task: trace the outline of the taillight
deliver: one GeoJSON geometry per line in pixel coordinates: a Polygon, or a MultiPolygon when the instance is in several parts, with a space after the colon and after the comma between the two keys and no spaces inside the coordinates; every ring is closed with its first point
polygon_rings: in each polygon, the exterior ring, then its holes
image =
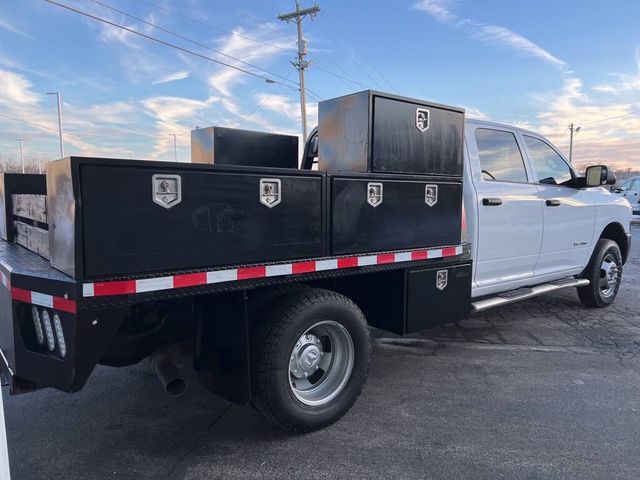
{"type": "Polygon", "coordinates": [[[62,328],[60,316],[56,313],[54,313],[53,318],[54,326],[58,347],[58,351],[61,356],[64,357],[66,356],[66,345],[62,328]]]}
{"type": "MultiPolygon", "coordinates": [[[[25,338],[25,345],[28,349],[43,353],[50,352],[64,358],[67,353],[67,347],[63,329],[61,316],[58,312],[49,310],[33,305],[30,310],[33,329],[21,327],[22,333],[28,338],[25,338]]],[[[24,321],[29,321],[28,317],[23,317],[24,321]]]]}
{"type": "Polygon", "coordinates": [[[51,321],[49,314],[47,310],[43,310],[41,316],[44,327],[45,332],[47,341],[47,346],[49,351],[53,352],[55,348],[55,340],[52,326],[51,321]]]}
{"type": "Polygon", "coordinates": [[[43,345],[44,341],[44,335],[43,331],[39,312],[36,306],[32,306],[32,316],[36,337],[36,341],[38,345],[43,345]]]}

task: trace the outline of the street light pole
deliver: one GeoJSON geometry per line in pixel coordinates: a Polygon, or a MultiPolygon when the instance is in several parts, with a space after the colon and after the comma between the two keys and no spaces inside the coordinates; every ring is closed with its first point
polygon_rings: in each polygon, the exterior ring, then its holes
{"type": "Polygon", "coordinates": [[[23,145],[24,139],[17,139],[18,143],[19,141],[20,151],[20,157],[21,167],[22,173],[25,173],[25,169],[23,153],[23,145]]]}
{"type": "Polygon", "coordinates": [[[48,95],[56,95],[57,101],[58,126],[59,134],[60,150],[60,154],[61,158],[64,158],[64,148],[62,128],[62,121],[61,100],[61,96],[59,92],[47,92],[48,95]]]}
{"type": "Polygon", "coordinates": [[[169,135],[169,136],[173,136],[174,150],[174,159],[176,163],[177,161],[177,151],[176,138],[176,134],[174,133],[170,134],[169,135]]]}

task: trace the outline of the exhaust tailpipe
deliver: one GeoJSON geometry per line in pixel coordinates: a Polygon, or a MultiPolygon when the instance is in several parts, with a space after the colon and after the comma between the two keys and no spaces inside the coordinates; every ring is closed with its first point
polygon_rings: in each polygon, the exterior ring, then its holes
{"type": "Polygon", "coordinates": [[[166,351],[162,350],[158,350],[150,356],[150,365],[152,370],[157,376],[160,381],[163,388],[168,395],[172,397],[177,397],[183,394],[187,384],[180,374],[177,368],[170,359],[166,351]]]}

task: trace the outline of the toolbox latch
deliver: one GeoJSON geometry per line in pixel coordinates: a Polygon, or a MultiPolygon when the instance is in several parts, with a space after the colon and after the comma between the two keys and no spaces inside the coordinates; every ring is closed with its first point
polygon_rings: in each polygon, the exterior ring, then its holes
{"type": "Polygon", "coordinates": [[[181,178],[179,175],[159,174],[152,175],[153,195],[153,202],[168,209],[178,204],[182,201],[181,186],[181,178]]]}
{"type": "Polygon", "coordinates": [[[270,208],[274,207],[280,203],[282,199],[281,196],[281,179],[266,178],[260,179],[260,202],[270,208]]]}
{"type": "Polygon", "coordinates": [[[382,203],[383,199],[383,184],[379,182],[369,182],[367,185],[367,200],[369,204],[373,207],[377,207],[382,203]]]}

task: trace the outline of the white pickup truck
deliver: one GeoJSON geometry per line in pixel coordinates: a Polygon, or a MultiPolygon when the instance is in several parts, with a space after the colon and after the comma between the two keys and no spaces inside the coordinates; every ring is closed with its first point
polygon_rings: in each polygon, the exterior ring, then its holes
{"type": "Polygon", "coordinates": [[[606,166],[591,166],[582,178],[549,142],[535,133],[494,123],[465,120],[463,109],[379,92],[365,91],[319,103],[319,127],[310,135],[299,167],[297,137],[216,127],[192,131],[192,163],[73,157],[48,163],[46,175],[0,173],[0,368],[14,394],[49,386],[69,393],[81,390],[97,363],[120,368],[148,358],[166,393],[177,396],[186,388],[178,357],[186,355],[205,387],[238,405],[251,405],[289,431],[311,431],[335,422],[353,405],[366,380],[370,356],[369,326],[403,335],[466,318],[471,313],[564,288],[576,287],[584,305],[603,308],[615,300],[629,248],[630,204],[604,188],[616,180],[606,166]]]}
{"type": "MultiPolygon", "coordinates": [[[[587,187],[584,180],[547,139],[531,131],[487,121],[467,120],[465,124],[465,157],[464,202],[473,254],[473,272],[472,295],[473,299],[499,294],[494,298],[472,302],[476,310],[526,298],[564,286],[553,282],[575,276],[588,279],[591,284],[578,287],[579,298],[588,307],[604,307],[613,302],[619,287],[623,265],[627,258],[630,242],[631,207],[626,200],[615,195],[603,186],[587,187]]],[[[602,183],[611,184],[615,181],[609,172],[599,172],[609,180],[602,183]]]]}

